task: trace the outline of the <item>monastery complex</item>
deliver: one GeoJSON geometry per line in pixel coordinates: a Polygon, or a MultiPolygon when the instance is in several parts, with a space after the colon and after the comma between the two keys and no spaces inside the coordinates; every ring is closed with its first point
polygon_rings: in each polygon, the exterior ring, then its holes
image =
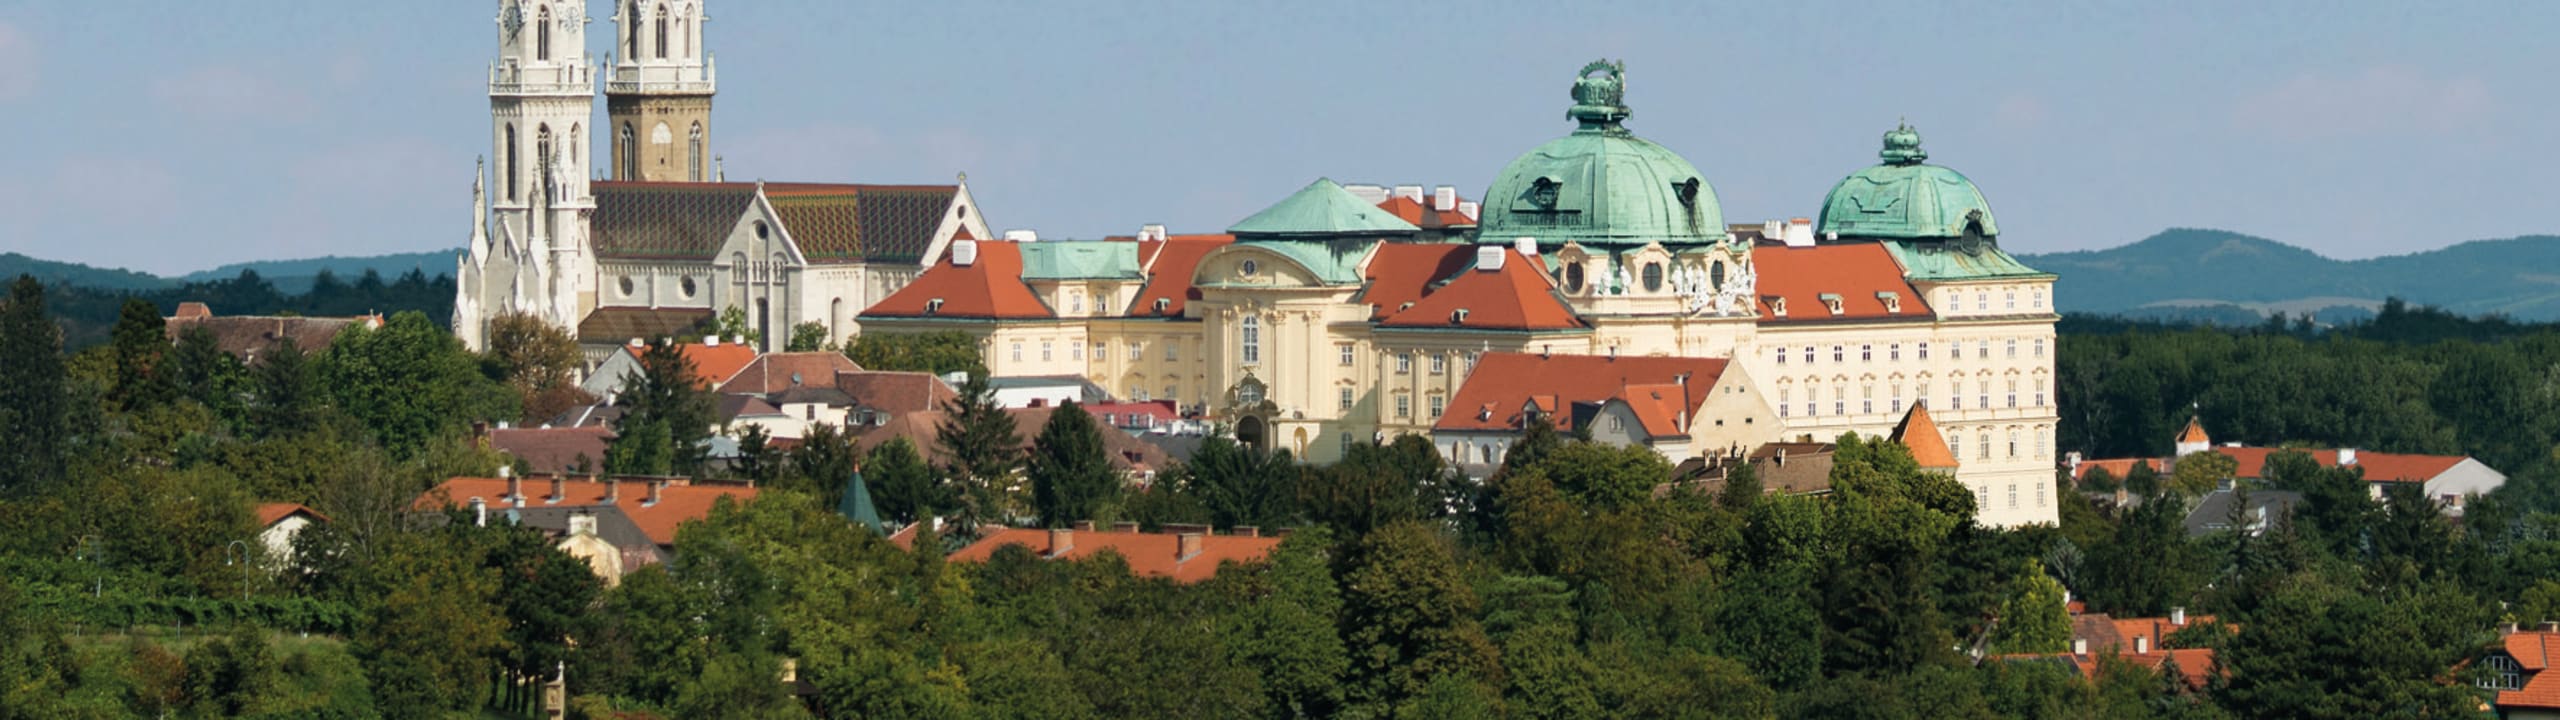
{"type": "Polygon", "coordinates": [[[822,323],[834,335],[958,330],[977,338],[994,375],[1079,377],[1121,401],[1167,400],[1253,444],[1328,463],[1356,444],[1423,434],[1459,466],[1493,465],[1534,416],[1602,439],[1648,445],[1675,461],[1740,457],[1769,442],[1825,441],[1846,433],[1919,442],[1913,455],[1973,489],[1985,524],[2055,523],[2054,278],[2011,257],[1983,192],[1959,172],[1931,163],[1917,131],[1900,126],[1883,135],[1878,164],[1846,174],[1809,218],[1729,224],[1710,176],[1677,153],[1634,134],[1624,66],[1593,62],[1571,78],[1563,134],[1527,149],[1469,200],[1450,187],[1346,185],[1323,178],[1214,234],[1148,226],[1134,236],[1064,242],[990,230],[965,185],[725,182],[710,148],[715,77],[700,0],[613,4],[611,53],[589,57],[582,0],[505,0],[498,19],[499,57],[489,70],[493,152],[474,189],[474,223],[460,269],[455,332],[477,348],[492,316],[521,311],[574,331],[598,362],[632,339],[675,336],[730,308],[743,311],[773,351],[797,324],[822,323]],[[589,129],[601,82],[609,126],[589,129]],[[603,161],[587,150],[603,134],[603,161]]]}

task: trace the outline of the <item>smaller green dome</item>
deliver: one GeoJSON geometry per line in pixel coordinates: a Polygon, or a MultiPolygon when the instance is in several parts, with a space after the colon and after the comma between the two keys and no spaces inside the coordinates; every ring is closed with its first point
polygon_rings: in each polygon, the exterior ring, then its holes
{"type": "Polygon", "coordinates": [[[1987,201],[1973,182],[1952,169],[1923,163],[1929,155],[1922,149],[1920,135],[1906,124],[1884,134],[1881,163],[1848,176],[1830,191],[1821,212],[1816,232],[1847,237],[1906,239],[1953,239],[1965,237],[1970,226],[1975,237],[1992,238],[1999,234],[1987,201]]]}

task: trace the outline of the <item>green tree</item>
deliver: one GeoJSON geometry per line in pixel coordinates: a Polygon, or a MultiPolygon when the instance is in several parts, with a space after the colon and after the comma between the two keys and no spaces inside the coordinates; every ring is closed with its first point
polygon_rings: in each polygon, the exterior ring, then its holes
{"type": "Polygon", "coordinates": [[[1410,521],[1382,527],[1359,542],[1353,564],[1344,578],[1344,622],[1353,659],[1350,697],[1354,703],[1391,707],[1434,691],[1434,684],[1444,680],[1493,687],[1498,679],[1497,650],[1476,619],[1479,597],[1461,575],[1449,543],[1428,525],[1410,521]]]}
{"type": "Polygon", "coordinates": [[[2008,596],[2003,599],[1993,643],[1995,652],[2010,654],[2060,653],[2068,649],[2071,636],[2071,623],[2067,606],[2067,593],[2062,584],[2046,573],[2040,561],[2028,560],[2011,586],[2008,596]]]}
{"type": "Polygon", "coordinates": [[[624,458],[645,464],[621,466],[608,462],[614,472],[642,472],[646,474],[699,475],[701,468],[704,440],[710,435],[715,415],[712,398],[699,379],[692,362],[674,344],[652,345],[639,355],[639,369],[624,378],[624,394],[619,402],[627,409],[618,424],[614,451],[629,443],[656,443],[661,435],[666,443],[668,462],[663,468],[650,464],[658,454],[653,448],[637,448],[623,452],[624,458]]]}
{"type": "Polygon", "coordinates": [[[1033,508],[1043,526],[1062,527],[1075,521],[1092,519],[1097,509],[1113,502],[1121,489],[1121,476],[1113,466],[1095,420],[1071,399],[1056,407],[1035,438],[1024,467],[1032,488],[1033,508]]]}
{"type": "Polygon", "coordinates": [[[1012,416],[996,403],[992,388],[983,376],[973,375],[959,389],[959,397],[936,428],[946,474],[960,487],[956,520],[966,529],[1005,520],[1015,507],[1014,475],[1021,462],[1021,439],[1012,416]]]}
{"type": "Polygon", "coordinates": [[[2176,491],[2188,497],[2200,497],[2232,479],[2237,469],[2237,461],[2231,457],[2218,452],[2196,452],[2178,458],[2172,471],[2171,484],[2176,491]]]}
{"type": "Polygon", "coordinates": [[[826,324],[815,321],[806,321],[793,326],[785,349],[790,352],[834,351],[839,349],[836,341],[826,324]]]}
{"type": "Polygon", "coordinates": [[[258,716],[275,710],[286,690],[283,669],[263,631],[252,626],[240,625],[228,633],[196,648],[188,654],[185,662],[187,698],[197,712],[208,716],[229,717],[258,716]]]}
{"type": "Polygon", "coordinates": [[[983,360],[980,342],[977,337],[961,331],[897,332],[875,330],[859,334],[846,352],[849,358],[865,369],[881,371],[917,371],[942,375],[955,372],[965,372],[971,375],[985,375],[987,371],[983,360]]]}
{"type": "Polygon", "coordinates": [[[1328,568],[1333,543],[1330,533],[1319,527],[1290,535],[1271,555],[1263,574],[1269,579],[1269,591],[1229,616],[1223,636],[1229,639],[1231,653],[1261,676],[1268,702],[1277,717],[1328,717],[1337,713],[1343,698],[1342,682],[1351,660],[1334,624],[1342,609],[1341,593],[1328,568]]]}
{"type": "Polygon", "coordinates": [[[587,563],[556,548],[543,534],[530,528],[500,528],[483,563],[501,579],[496,598],[506,617],[504,662],[512,678],[509,708],[518,712],[532,712],[537,696],[530,690],[571,658],[573,644],[580,637],[591,637],[595,623],[592,611],[602,593],[602,584],[587,563]]]}
{"type": "Polygon", "coordinates": [[[2477,715],[2478,695],[2467,683],[2443,683],[2447,670],[2488,641],[2489,609],[2468,594],[2441,584],[2379,595],[2305,582],[2277,592],[2216,657],[2229,674],[2227,687],[2218,697],[2229,710],[2242,717],[2355,718],[2382,717],[2461,717],[2477,715]]]}
{"type": "Polygon", "coordinates": [[[954,499],[913,444],[903,437],[896,437],[874,447],[865,458],[863,470],[873,493],[875,505],[887,520],[900,524],[920,521],[953,506],[954,499]]]}
{"type": "Polygon", "coordinates": [[[47,313],[43,286],[31,277],[22,275],[13,284],[7,301],[0,305],[0,435],[11,439],[0,448],[0,494],[17,494],[32,488],[48,487],[65,476],[71,401],[62,353],[61,332],[47,313]]]}
{"type": "Polygon", "coordinates": [[[1215,527],[1228,528],[1239,526],[1276,527],[1287,525],[1298,515],[1298,469],[1285,452],[1266,452],[1240,445],[1222,434],[1204,438],[1189,460],[1173,471],[1165,484],[1197,501],[1215,527]]]}
{"type": "Polygon", "coordinates": [[[743,306],[731,306],[722,310],[717,317],[713,332],[716,337],[732,341],[742,338],[747,345],[762,345],[764,336],[761,331],[750,324],[748,314],[743,306]]]}
{"type": "Polygon", "coordinates": [[[317,428],[320,424],[324,399],[313,366],[291,337],[281,339],[252,372],[249,415],[254,437],[275,437],[299,435],[317,428]]]}
{"type": "Polygon", "coordinates": [[[491,319],[487,344],[482,359],[490,375],[515,393],[523,410],[522,421],[529,425],[545,422],[573,408],[595,402],[595,398],[577,385],[576,378],[585,361],[575,338],[566,331],[527,313],[510,312],[491,319]]]}
{"type": "Polygon", "coordinates": [[[479,373],[476,361],[449,332],[415,311],[396,314],[377,330],[358,323],[346,328],[320,357],[316,373],[321,385],[334,399],[337,408],[366,427],[398,458],[414,457],[430,445],[457,437],[471,421],[515,416],[519,409],[509,394],[479,373]]]}
{"type": "Polygon", "coordinates": [[[465,531],[453,529],[436,533],[443,537],[403,536],[366,572],[380,580],[374,602],[351,641],[357,658],[363,663],[386,718],[434,718],[451,711],[474,711],[481,705],[492,677],[491,655],[503,647],[504,616],[496,604],[497,580],[469,556],[473,543],[459,537],[465,531]]]}
{"type": "Polygon", "coordinates": [[[138,297],[126,300],[113,331],[112,347],[117,374],[108,398],[119,408],[131,411],[167,402],[175,395],[175,387],[164,366],[170,343],[166,330],[166,322],[152,302],[138,297]]]}

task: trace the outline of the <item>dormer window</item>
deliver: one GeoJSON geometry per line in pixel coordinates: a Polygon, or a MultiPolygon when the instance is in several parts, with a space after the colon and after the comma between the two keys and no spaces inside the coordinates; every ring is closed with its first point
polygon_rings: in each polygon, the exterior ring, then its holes
{"type": "Polygon", "coordinates": [[[1169,311],[1170,303],[1170,298],[1158,298],[1154,300],[1153,309],[1156,314],[1162,314],[1169,311]]]}
{"type": "Polygon", "coordinates": [[[924,311],[926,315],[935,315],[941,310],[945,302],[943,298],[933,298],[928,300],[924,311]]]}
{"type": "Polygon", "coordinates": [[[1883,304],[1887,312],[1893,314],[1899,314],[1901,310],[1900,300],[1898,292],[1892,291],[1879,291],[1875,295],[1883,304]]]}
{"type": "Polygon", "coordinates": [[[1818,296],[1831,315],[1836,316],[1844,314],[1844,305],[1842,296],[1836,293],[1823,293],[1818,296]]]}
{"type": "Polygon", "coordinates": [[[1453,311],[1450,318],[1451,325],[1463,325],[1466,321],[1469,314],[1469,310],[1465,308],[1460,308],[1453,311]]]}
{"type": "Polygon", "coordinates": [[[1774,317],[1784,318],[1788,316],[1786,300],[1783,296],[1764,296],[1763,301],[1769,308],[1774,317]]]}

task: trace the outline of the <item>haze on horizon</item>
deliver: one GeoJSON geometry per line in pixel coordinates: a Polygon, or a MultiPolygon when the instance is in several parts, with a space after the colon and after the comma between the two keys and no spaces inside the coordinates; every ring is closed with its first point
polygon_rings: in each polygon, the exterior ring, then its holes
{"type": "MultiPolygon", "coordinates": [[[[1932,162],[1964,171],[1989,194],[2012,252],[2112,248],[2172,226],[2226,228],[2349,258],[2413,252],[2467,240],[2559,231],[2542,215],[2560,136],[2525,120],[2555,111],[2542,30],[2560,25],[2560,5],[2457,3],[2404,7],[2310,3],[1948,3],[1928,8],[1859,3],[1503,3],[1487,10],[1432,3],[1295,2],[1283,18],[1237,3],[1008,4],[712,0],[708,39],[721,75],[711,144],[733,181],[947,182],[963,171],[994,226],[1088,239],[1162,221],[1178,232],[1215,232],[1322,175],[1353,183],[1455,185],[1470,199],[1515,155],[1572,128],[1563,115],[1572,73],[1594,57],[1626,60],[1632,129],[1698,164],[1734,222],[1811,215],[1839,177],[1874,162],[1879,133],[1906,119],[1924,134],[1932,162]]],[[[0,251],[171,275],[237,261],[451,249],[467,240],[472,161],[489,151],[485,69],[497,46],[493,3],[70,3],[0,0],[0,107],[19,141],[0,171],[0,251]]],[[[589,7],[591,53],[606,51],[610,10],[589,7]]]]}

